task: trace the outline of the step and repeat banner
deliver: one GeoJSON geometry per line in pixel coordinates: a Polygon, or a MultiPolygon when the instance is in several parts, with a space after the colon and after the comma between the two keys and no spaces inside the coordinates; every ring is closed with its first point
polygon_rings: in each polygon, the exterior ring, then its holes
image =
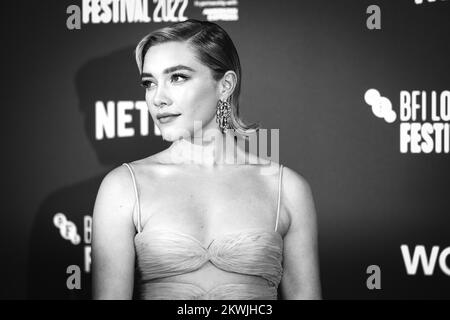
{"type": "Polygon", "coordinates": [[[154,154],[168,147],[149,115],[134,58],[134,48],[140,39],[153,30],[191,18],[215,22],[227,31],[236,45],[242,66],[241,115],[251,122],[260,121],[269,136],[276,139],[278,161],[301,174],[311,184],[318,217],[320,271],[323,299],[450,299],[450,1],[390,0],[361,1],[310,0],[304,1],[200,0],[37,0],[5,4],[2,10],[3,104],[4,120],[3,186],[4,210],[1,216],[0,233],[2,283],[0,291],[2,299],[91,299],[91,250],[93,205],[102,179],[114,167],[154,154]]]}

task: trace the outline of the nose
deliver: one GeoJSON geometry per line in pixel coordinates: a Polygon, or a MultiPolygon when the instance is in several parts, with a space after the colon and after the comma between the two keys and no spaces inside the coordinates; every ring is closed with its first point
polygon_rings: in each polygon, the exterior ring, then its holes
{"type": "Polygon", "coordinates": [[[171,103],[167,90],[168,89],[164,87],[164,84],[159,84],[161,85],[158,85],[154,92],[154,94],[152,98],[152,102],[155,107],[161,107],[165,105],[170,105],[171,103]]]}

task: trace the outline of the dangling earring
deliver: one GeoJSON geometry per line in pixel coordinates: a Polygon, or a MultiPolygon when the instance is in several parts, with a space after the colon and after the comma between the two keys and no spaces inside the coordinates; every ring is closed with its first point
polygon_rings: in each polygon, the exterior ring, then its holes
{"type": "Polygon", "coordinates": [[[232,128],[231,123],[231,105],[229,101],[227,100],[224,101],[220,100],[219,101],[217,105],[216,118],[216,123],[218,123],[220,128],[222,131],[222,133],[226,133],[227,129],[231,129],[232,128]]]}

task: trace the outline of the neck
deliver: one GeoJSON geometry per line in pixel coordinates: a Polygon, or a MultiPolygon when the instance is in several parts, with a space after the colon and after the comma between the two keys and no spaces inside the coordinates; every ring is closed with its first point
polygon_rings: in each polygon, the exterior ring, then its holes
{"type": "Polygon", "coordinates": [[[224,133],[217,130],[213,134],[203,135],[199,137],[187,138],[182,138],[172,143],[168,151],[173,162],[188,164],[196,164],[206,166],[216,166],[234,164],[238,163],[237,159],[241,157],[245,150],[236,147],[235,134],[231,130],[224,133]],[[237,149],[236,154],[235,153],[235,149],[237,149]]]}

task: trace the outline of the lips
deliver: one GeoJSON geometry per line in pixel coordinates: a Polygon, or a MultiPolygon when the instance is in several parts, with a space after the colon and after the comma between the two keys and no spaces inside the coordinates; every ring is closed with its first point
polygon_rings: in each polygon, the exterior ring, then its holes
{"type": "Polygon", "coordinates": [[[180,114],[172,114],[170,115],[158,115],[158,121],[161,123],[166,123],[171,122],[171,121],[176,119],[180,114]]]}
{"type": "Polygon", "coordinates": [[[162,118],[169,117],[173,117],[178,116],[181,114],[165,113],[160,113],[162,114],[158,114],[157,117],[158,120],[162,118]]]}

